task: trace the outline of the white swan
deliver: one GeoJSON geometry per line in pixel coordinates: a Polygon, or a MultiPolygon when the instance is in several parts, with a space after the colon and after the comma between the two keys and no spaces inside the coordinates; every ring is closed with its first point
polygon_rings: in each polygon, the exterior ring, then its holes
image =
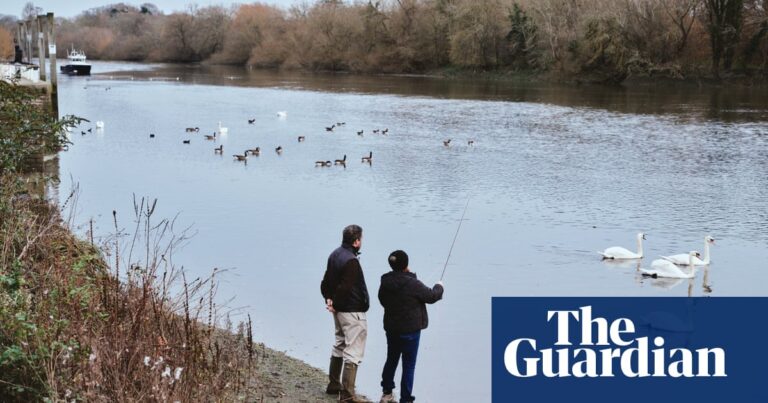
{"type": "Polygon", "coordinates": [[[287,112],[285,111],[278,111],[277,114],[278,117],[282,119],[288,118],[287,117],[287,112]]]}
{"type": "Polygon", "coordinates": [[[222,124],[219,120],[218,127],[218,133],[221,135],[226,135],[228,132],[228,128],[226,127],[222,127],[222,124]]]}
{"type": "Polygon", "coordinates": [[[692,250],[689,254],[689,261],[686,271],[684,268],[664,259],[656,259],[651,264],[651,269],[640,269],[641,273],[646,276],[656,277],[677,278],[692,278],[695,276],[695,272],[693,263],[693,259],[698,252],[692,250]]]}
{"type": "MultiPolygon", "coordinates": [[[[694,257],[693,264],[697,266],[701,266],[710,264],[710,244],[715,244],[715,239],[710,235],[705,236],[704,251],[704,255],[702,260],[698,257],[694,257]]],[[[684,265],[688,264],[688,254],[678,254],[670,256],[663,256],[661,257],[673,263],[680,265],[684,265]]]]}
{"type": "Polygon", "coordinates": [[[637,239],[638,253],[632,252],[622,247],[610,247],[606,249],[602,252],[597,252],[603,256],[603,259],[639,259],[643,258],[643,248],[642,241],[646,239],[645,234],[641,232],[637,234],[637,239]]]}
{"type": "Polygon", "coordinates": [[[103,129],[104,127],[104,122],[102,121],[97,121],[96,123],[96,127],[99,129],[103,129]]]}

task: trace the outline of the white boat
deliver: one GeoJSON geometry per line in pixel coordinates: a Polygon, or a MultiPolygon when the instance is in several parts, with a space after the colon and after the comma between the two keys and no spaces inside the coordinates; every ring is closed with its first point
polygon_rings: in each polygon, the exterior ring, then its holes
{"type": "Polygon", "coordinates": [[[83,51],[77,50],[74,48],[68,51],[68,63],[60,67],[61,72],[65,74],[74,75],[90,75],[91,65],[86,62],[86,56],[83,51]]]}

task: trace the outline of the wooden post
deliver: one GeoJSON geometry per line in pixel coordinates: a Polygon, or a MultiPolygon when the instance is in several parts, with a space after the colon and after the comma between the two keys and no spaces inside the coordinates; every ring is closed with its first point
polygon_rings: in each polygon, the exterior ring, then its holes
{"type": "Polygon", "coordinates": [[[32,31],[32,27],[31,20],[27,20],[25,23],[25,27],[26,33],[25,31],[26,44],[27,62],[32,65],[33,61],[33,54],[32,31]]]}
{"type": "MultiPolygon", "coordinates": [[[[17,26],[16,45],[23,51],[24,47],[23,44],[23,24],[20,22],[18,22],[17,26]]],[[[23,56],[22,59],[23,61],[23,56]]]]}
{"type": "Polygon", "coordinates": [[[47,15],[47,25],[46,30],[48,34],[49,42],[49,52],[51,60],[50,66],[51,88],[51,100],[54,117],[58,119],[59,115],[58,102],[57,79],[56,53],[55,28],[54,14],[50,11],[47,15]]]}
{"type": "Polygon", "coordinates": [[[37,43],[38,47],[38,54],[40,81],[47,81],[46,66],[46,49],[44,37],[43,33],[44,25],[44,21],[42,16],[38,16],[36,20],[37,25],[36,30],[38,39],[37,43]]]}

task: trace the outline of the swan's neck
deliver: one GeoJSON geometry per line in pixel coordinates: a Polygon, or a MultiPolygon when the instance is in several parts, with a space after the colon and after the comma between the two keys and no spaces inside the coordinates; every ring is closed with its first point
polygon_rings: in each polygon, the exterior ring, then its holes
{"type": "Polygon", "coordinates": [[[642,237],[638,237],[637,240],[638,250],[638,254],[641,258],[643,255],[643,248],[642,237]]]}
{"type": "Polygon", "coordinates": [[[710,262],[710,245],[707,239],[705,239],[704,254],[703,260],[704,264],[709,264],[710,262]]]}

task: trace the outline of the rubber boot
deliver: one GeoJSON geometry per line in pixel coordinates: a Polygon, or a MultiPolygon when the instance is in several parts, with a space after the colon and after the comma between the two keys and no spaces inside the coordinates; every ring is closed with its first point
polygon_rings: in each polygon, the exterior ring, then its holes
{"type": "Polygon", "coordinates": [[[326,389],[326,394],[333,395],[337,395],[341,392],[342,386],[340,381],[342,373],[343,365],[343,357],[336,357],[332,356],[330,359],[329,372],[329,382],[326,389]]]}
{"type": "Polygon", "coordinates": [[[344,365],[342,377],[342,390],[340,394],[339,401],[349,403],[371,403],[370,401],[361,396],[355,395],[355,384],[356,374],[358,366],[356,364],[349,362],[345,362],[344,365]]]}

